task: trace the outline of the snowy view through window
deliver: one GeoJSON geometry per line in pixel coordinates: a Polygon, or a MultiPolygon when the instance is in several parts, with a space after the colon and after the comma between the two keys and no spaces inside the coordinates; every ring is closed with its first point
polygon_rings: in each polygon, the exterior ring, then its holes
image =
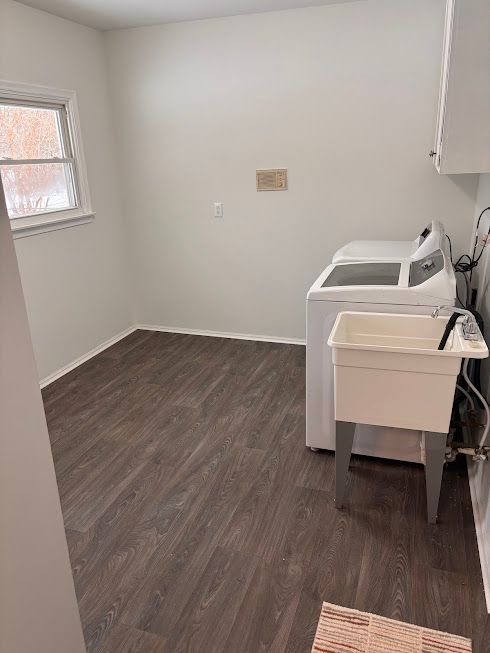
{"type": "Polygon", "coordinates": [[[19,106],[0,103],[0,171],[4,188],[9,215],[12,219],[49,212],[69,209],[76,207],[73,179],[73,162],[65,162],[70,156],[66,151],[69,144],[63,143],[62,134],[61,109],[19,106]],[[63,163],[56,159],[65,159],[63,163]]]}

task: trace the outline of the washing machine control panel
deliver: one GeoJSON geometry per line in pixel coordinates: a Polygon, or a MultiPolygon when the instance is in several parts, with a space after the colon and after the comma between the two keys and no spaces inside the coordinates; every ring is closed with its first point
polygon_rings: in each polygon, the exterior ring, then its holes
{"type": "Polygon", "coordinates": [[[435,267],[435,264],[433,259],[427,259],[423,262],[422,267],[422,269],[427,272],[435,267]]]}
{"type": "Polygon", "coordinates": [[[417,286],[431,278],[444,269],[444,256],[442,250],[437,250],[421,260],[410,262],[409,287],[417,286]]]}

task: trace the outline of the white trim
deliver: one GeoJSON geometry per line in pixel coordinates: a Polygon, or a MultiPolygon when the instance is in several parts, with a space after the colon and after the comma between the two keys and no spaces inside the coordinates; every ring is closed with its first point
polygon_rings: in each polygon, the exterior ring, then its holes
{"type": "Polygon", "coordinates": [[[273,343],[299,345],[306,346],[306,340],[302,339],[283,337],[267,336],[252,334],[246,334],[230,332],[225,332],[185,328],[138,324],[135,329],[163,332],[174,333],[203,336],[255,341],[271,342],[273,343]]]}
{"type": "Polygon", "coordinates": [[[488,544],[485,540],[484,531],[483,527],[484,523],[481,513],[477,494],[476,479],[475,481],[477,465],[486,464],[468,461],[468,474],[473,513],[479,553],[482,574],[487,611],[490,615],[490,568],[488,563],[486,549],[488,549],[488,544]]]}
{"type": "Polygon", "coordinates": [[[24,165],[28,164],[31,165],[44,164],[75,163],[75,159],[72,157],[50,157],[52,158],[14,159],[0,159],[0,166],[9,166],[24,165]]]}
{"type": "Polygon", "coordinates": [[[82,356],[42,379],[40,382],[41,389],[47,386],[53,382],[92,358],[103,351],[124,338],[134,332],[139,327],[133,326],[126,329],[115,336],[109,339],[82,356]]]}
{"type": "Polygon", "coordinates": [[[87,353],[42,379],[39,384],[42,389],[95,356],[125,337],[137,330],[143,330],[159,332],[176,333],[212,337],[217,337],[241,340],[259,341],[277,343],[282,344],[305,345],[307,341],[300,339],[266,336],[220,332],[172,327],[166,327],[151,325],[143,325],[137,324],[130,327],[96,347],[87,353]]]}
{"type": "Polygon", "coordinates": [[[95,215],[92,209],[85,158],[83,148],[79,113],[76,92],[72,90],[59,89],[4,80],[0,80],[0,94],[19,101],[25,100],[41,102],[54,102],[63,104],[66,108],[69,136],[74,160],[75,180],[75,186],[79,204],[75,209],[69,209],[65,211],[49,212],[35,216],[30,216],[11,220],[12,233],[17,234],[24,231],[23,237],[63,228],[62,222],[66,222],[66,227],[85,223],[92,219],[95,215]],[[56,214],[55,219],[49,218],[56,214]]]}
{"type": "MultiPolygon", "coordinates": [[[[33,235],[76,226],[88,223],[94,221],[95,213],[90,213],[86,214],[83,213],[79,214],[75,214],[72,216],[63,216],[56,218],[34,221],[30,224],[17,228],[12,224],[12,235],[14,240],[33,235]]],[[[56,215],[53,213],[48,214],[51,216],[56,215]]]]}

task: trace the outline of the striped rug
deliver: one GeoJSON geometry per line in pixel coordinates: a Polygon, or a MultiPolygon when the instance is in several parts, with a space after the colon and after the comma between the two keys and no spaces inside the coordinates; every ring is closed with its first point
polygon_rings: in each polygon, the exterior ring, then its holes
{"type": "Polygon", "coordinates": [[[327,603],[323,603],[322,609],[311,653],[471,653],[472,647],[469,639],[446,633],[419,627],[368,613],[342,607],[327,603]]]}

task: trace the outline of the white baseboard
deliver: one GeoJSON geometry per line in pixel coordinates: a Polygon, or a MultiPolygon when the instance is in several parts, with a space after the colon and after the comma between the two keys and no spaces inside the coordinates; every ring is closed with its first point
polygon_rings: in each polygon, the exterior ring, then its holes
{"type": "Polygon", "coordinates": [[[468,460],[468,474],[472,505],[480,559],[481,567],[487,611],[490,615],[490,569],[488,555],[489,544],[486,540],[485,531],[485,516],[482,514],[478,498],[478,485],[476,476],[480,465],[488,464],[490,463],[476,463],[468,460]]]}
{"type": "Polygon", "coordinates": [[[87,353],[42,379],[40,382],[41,389],[47,386],[56,380],[74,369],[95,356],[133,332],[137,329],[136,325],[128,328],[91,350],[87,353]]]}
{"type": "Polygon", "coordinates": [[[306,341],[302,339],[258,335],[254,334],[247,334],[228,332],[213,331],[174,327],[167,327],[163,326],[139,324],[135,328],[145,330],[193,335],[234,339],[242,340],[259,341],[277,343],[281,344],[306,345],[306,341]]]}
{"type": "Polygon", "coordinates": [[[256,341],[272,342],[282,344],[305,345],[305,340],[299,339],[232,333],[180,328],[176,327],[166,327],[154,325],[141,325],[137,324],[130,327],[96,347],[87,353],[51,374],[47,376],[40,381],[40,385],[41,389],[45,387],[103,351],[109,347],[138,329],[143,330],[204,336],[256,341]]]}

